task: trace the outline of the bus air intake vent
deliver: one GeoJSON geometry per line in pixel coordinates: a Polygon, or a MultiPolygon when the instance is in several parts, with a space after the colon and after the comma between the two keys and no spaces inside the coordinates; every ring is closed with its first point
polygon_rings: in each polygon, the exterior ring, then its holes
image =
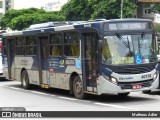
{"type": "Polygon", "coordinates": [[[118,84],[121,88],[122,89],[132,89],[133,84],[134,85],[137,85],[138,84],[142,86],[142,88],[146,87],[150,87],[153,81],[153,79],[150,79],[150,80],[138,82],[119,82],[118,84]]]}
{"type": "Polygon", "coordinates": [[[137,65],[132,65],[118,66],[105,66],[114,72],[120,74],[127,74],[125,75],[130,74],[138,74],[150,72],[154,69],[155,69],[155,65],[157,65],[153,63],[151,64],[137,65]]]}

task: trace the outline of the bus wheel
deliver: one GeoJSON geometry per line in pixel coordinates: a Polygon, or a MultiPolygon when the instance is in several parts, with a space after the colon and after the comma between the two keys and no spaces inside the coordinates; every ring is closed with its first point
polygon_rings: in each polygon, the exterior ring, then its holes
{"type": "Polygon", "coordinates": [[[25,89],[29,89],[30,87],[28,75],[25,69],[23,72],[22,70],[21,81],[21,86],[25,89]]]}
{"type": "Polygon", "coordinates": [[[77,76],[74,78],[73,85],[73,92],[75,97],[79,99],[83,99],[84,97],[84,92],[82,82],[79,76],[77,76]]]}
{"type": "Polygon", "coordinates": [[[129,95],[131,93],[119,93],[118,95],[122,97],[125,97],[129,95]]]}
{"type": "Polygon", "coordinates": [[[141,91],[145,94],[150,94],[151,92],[151,90],[147,90],[145,91],[141,91]]]}

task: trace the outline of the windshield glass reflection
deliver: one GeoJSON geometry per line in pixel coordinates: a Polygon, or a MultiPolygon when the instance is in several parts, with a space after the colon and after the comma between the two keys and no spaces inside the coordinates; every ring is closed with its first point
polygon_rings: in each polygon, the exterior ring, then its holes
{"type": "Polygon", "coordinates": [[[102,60],[103,62],[104,63],[108,65],[112,65],[131,64],[144,64],[154,62],[156,61],[155,44],[154,38],[152,34],[146,34],[144,33],[136,35],[122,35],[118,33],[117,33],[113,36],[106,36],[103,42],[102,60]]]}

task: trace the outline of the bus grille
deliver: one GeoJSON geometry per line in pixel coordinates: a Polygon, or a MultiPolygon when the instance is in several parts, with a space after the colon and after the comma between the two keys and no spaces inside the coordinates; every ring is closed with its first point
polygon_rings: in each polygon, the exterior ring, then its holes
{"type": "Polygon", "coordinates": [[[105,66],[114,72],[120,74],[137,74],[151,72],[154,68],[155,70],[155,65],[157,64],[144,64],[140,65],[132,65],[118,66],[105,66]]]}
{"type": "Polygon", "coordinates": [[[146,81],[140,82],[119,82],[118,84],[121,88],[122,89],[132,89],[132,86],[135,85],[141,85],[143,89],[145,87],[150,87],[153,81],[153,79],[151,79],[146,81]]]}

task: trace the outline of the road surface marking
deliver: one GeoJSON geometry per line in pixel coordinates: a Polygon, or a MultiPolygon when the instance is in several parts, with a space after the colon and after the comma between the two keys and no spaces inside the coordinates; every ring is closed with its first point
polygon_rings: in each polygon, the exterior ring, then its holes
{"type": "Polygon", "coordinates": [[[108,104],[96,102],[97,103],[93,103],[97,105],[107,106],[119,108],[127,109],[134,110],[139,110],[135,108],[134,108],[121,106],[112,104],[108,104]]]}
{"type": "Polygon", "coordinates": [[[84,102],[90,102],[92,101],[84,100],[77,99],[77,101],[84,102]]]}
{"type": "Polygon", "coordinates": [[[70,100],[77,100],[77,99],[65,97],[58,97],[60,98],[70,100]]]}
{"type": "Polygon", "coordinates": [[[133,93],[131,94],[135,96],[136,95],[140,95],[140,97],[143,96],[154,98],[152,96],[159,98],[160,98],[160,96],[158,95],[147,94],[139,93],[133,93]]]}
{"type": "MultiPolygon", "coordinates": [[[[30,91],[30,92],[38,94],[46,95],[50,95],[51,94],[40,92],[34,91],[30,91]]],[[[56,95],[51,95],[54,96],[56,95]]]]}
{"type": "Polygon", "coordinates": [[[5,86],[5,87],[17,90],[29,91],[27,90],[25,90],[21,88],[12,87],[8,86],[5,86]]]}
{"type": "Polygon", "coordinates": [[[27,90],[20,88],[13,87],[7,86],[5,86],[5,87],[17,90],[27,91],[33,93],[45,95],[56,96],[54,95],[53,95],[45,93],[35,91],[27,90]]]}

